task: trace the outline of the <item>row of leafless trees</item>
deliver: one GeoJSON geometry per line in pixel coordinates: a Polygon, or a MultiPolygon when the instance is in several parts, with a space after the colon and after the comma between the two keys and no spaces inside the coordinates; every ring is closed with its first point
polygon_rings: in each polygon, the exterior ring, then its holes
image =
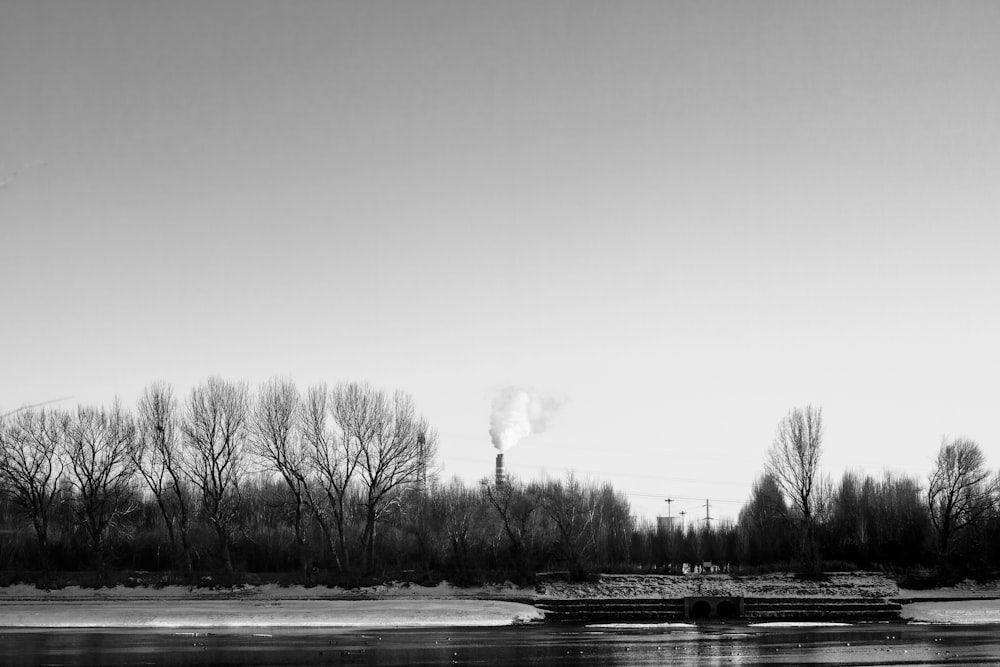
{"type": "Polygon", "coordinates": [[[134,422],[117,405],[109,411],[82,407],[74,414],[40,410],[26,410],[8,418],[0,427],[0,482],[5,495],[28,516],[37,539],[42,568],[47,568],[49,526],[57,503],[67,502],[79,528],[86,533],[97,555],[99,569],[103,569],[106,538],[136,506],[133,491],[133,467],[130,457],[136,434],[134,422]]]}
{"type": "Polygon", "coordinates": [[[888,475],[882,480],[866,479],[855,473],[847,473],[836,490],[818,474],[822,447],[823,425],[821,409],[810,406],[792,410],[780,423],[765,465],[765,473],[755,487],[753,497],[741,516],[741,525],[767,527],[777,533],[782,525],[793,527],[799,543],[799,553],[805,572],[817,576],[822,568],[820,530],[826,534],[825,542],[841,549],[851,545],[861,555],[891,533],[909,532],[907,538],[895,534],[888,542],[913,546],[921,525],[929,525],[934,535],[934,555],[939,566],[948,569],[971,550],[983,553],[983,541],[992,535],[987,526],[1000,512],[1000,476],[988,468],[982,450],[976,442],[964,438],[943,440],[924,491],[914,480],[888,475]]]}
{"type": "Polygon", "coordinates": [[[168,385],[151,384],[131,411],[120,405],[63,411],[35,407],[7,415],[0,423],[0,489],[5,499],[0,511],[0,528],[20,525],[3,511],[13,508],[32,526],[42,569],[48,569],[52,534],[58,534],[58,563],[64,567],[84,545],[102,575],[109,564],[146,567],[163,563],[185,575],[211,564],[230,572],[237,568],[283,568],[291,560],[306,577],[321,563],[334,572],[371,573],[378,566],[399,570],[450,570],[466,577],[485,570],[528,574],[551,567],[568,568],[575,575],[611,563],[627,565],[634,525],[626,498],[611,487],[585,483],[573,476],[557,480],[467,484],[457,480],[441,485],[434,475],[437,437],[406,394],[384,392],[356,382],[299,391],[292,382],[275,379],[251,391],[248,385],[212,378],[178,398],[168,385]]]}
{"type": "Polygon", "coordinates": [[[175,562],[186,573],[192,566],[191,530],[196,521],[210,526],[215,535],[218,558],[224,570],[233,571],[231,547],[238,535],[245,487],[251,480],[270,477],[281,482],[289,522],[305,568],[307,533],[312,522],[319,528],[331,559],[338,569],[350,568],[357,557],[360,569],[372,568],[378,528],[405,492],[427,482],[438,439],[424,418],[418,415],[411,397],[401,392],[389,393],[358,383],[311,387],[304,395],[289,381],[274,379],[252,393],[247,384],[211,378],[180,400],[169,386],[156,384],[146,389],[133,412],[117,403],[109,408],[80,407],[73,412],[32,408],[6,415],[0,424],[0,491],[28,518],[35,533],[43,570],[47,567],[50,520],[57,507],[70,506],[77,528],[87,534],[99,571],[104,572],[108,541],[149,498],[155,503],[175,562]],[[357,518],[363,527],[358,535],[354,529],[357,518]]]}
{"type": "Polygon", "coordinates": [[[567,568],[575,577],[594,569],[644,570],[700,560],[771,567],[797,561],[806,572],[819,575],[824,560],[903,567],[935,561],[945,569],[976,555],[981,568],[1000,564],[1000,486],[974,441],[945,440],[926,485],[906,476],[845,473],[837,485],[819,472],[823,430],[822,411],[809,407],[791,411],[779,426],[763,472],[736,523],[666,532],[634,523],[626,497],[609,486],[584,483],[575,477],[529,482],[439,483],[434,475],[437,437],[406,394],[384,392],[356,382],[298,390],[292,382],[275,379],[255,389],[213,377],[180,398],[167,385],[150,385],[134,408],[26,409],[0,417],[0,561],[13,562],[2,540],[31,531],[42,570],[55,550],[62,566],[85,550],[100,573],[110,564],[159,568],[161,563],[182,574],[205,569],[292,569],[305,573],[320,565],[333,572],[372,572],[378,566],[400,570],[450,570],[470,576],[483,571],[532,572],[552,567],[567,568]]]}
{"type": "MultiPolygon", "coordinates": [[[[922,490],[914,478],[888,473],[876,478],[848,470],[836,484],[828,478],[817,479],[813,502],[812,554],[822,554],[823,560],[857,564],[864,567],[878,566],[913,567],[934,557],[930,537],[931,529],[922,490]]],[[[765,473],[756,480],[749,499],[740,512],[738,525],[741,554],[740,562],[756,565],[764,565],[797,561],[806,566],[803,544],[802,516],[786,498],[775,478],[765,473]]]]}
{"type": "Polygon", "coordinates": [[[634,523],[626,497],[609,486],[583,482],[571,473],[567,478],[525,482],[513,478],[500,485],[486,480],[472,487],[457,479],[445,485],[435,485],[430,492],[414,498],[402,515],[403,525],[412,538],[409,564],[423,570],[446,569],[468,577],[483,571],[502,571],[528,578],[541,569],[564,568],[574,577],[580,577],[589,571],[627,565],[630,560],[629,544],[634,532],[634,523]]]}

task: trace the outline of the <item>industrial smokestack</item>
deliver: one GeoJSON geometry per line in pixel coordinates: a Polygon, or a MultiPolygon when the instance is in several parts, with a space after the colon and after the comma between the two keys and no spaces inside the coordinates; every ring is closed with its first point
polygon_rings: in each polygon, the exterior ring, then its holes
{"type": "Polygon", "coordinates": [[[496,459],[496,484],[498,487],[504,485],[506,481],[504,470],[504,455],[502,452],[497,454],[496,459]]]}

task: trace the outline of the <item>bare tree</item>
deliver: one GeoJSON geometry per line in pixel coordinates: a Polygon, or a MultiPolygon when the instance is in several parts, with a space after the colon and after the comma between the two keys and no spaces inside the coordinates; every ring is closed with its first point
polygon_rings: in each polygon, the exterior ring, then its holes
{"type": "Polygon", "coordinates": [[[875,508],[874,531],[878,539],[880,558],[884,561],[906,564],[918,562],[922,554],[929,522],[924,503],[923,492],[917,479],[906,476],[901,476],[886,472],[881,479],[875,484],[873,504],[875,508]]]}
{"type": "Polygon", "coordinates": [[[416,547],[414,558],[425,572],[429,572],[445,562],[447,555],[448,542],[445,523],[446,515],[445,496],[437,484],[422,493],[413,494],[395,517],[398,527],[413,538],[416,547]]]}
{"type": "Polygon", "coordinates": [[[251,422],[252,441],[255,452],[263,461],[267,469],[280,476],[290,495],[290,501],[287,507],[290,522],[294,531],[300,567],[305,570],[309,567],[306,555],[306,512],[310,506],[307,479],[307,457],[299,431],[300,396],[293,382],[285,380],[273,379],[260,387],[251,422]]]}
{"type": "Polygon", "coordinates": [[[352,407],[352,402],[360,399],[356,392],[347,392],[345,386],[338,387],[332,395],[324,384],[309,389],[302,411],[302,431],[309,462],[319,490],[315,491],[311,482],[305,486],[306,497],[312,511],[325,536],[337,570],[343,571],[351,566],[348,548],[348,526],[352,507],[349,498],[355,484],[359,453],[356,439],[349,437],[336,429],[338,414],[346,415],[359,408],[352,407]],[[332,425],[329,416],[334,416],[332,425]]]}
{"type": "Polygon", "coordinates": [[[335,417],[344,437],[358,449],[358,466],[364,515],[364,528],[361,540],[363,547],[363,566],[371,571],[374,567],[377,527],[386,514],[399,499],[399,492],[409,486],[423,485],[429,461],[433,459],[436,452],[437,438],[424,419],[417,415],[412,398],[401,391],[390,395],[365,385],[353,383],[338,387],[334,394],[335,417]],[[342,396],[345,400],[340,402],[337,396],[342,396]]]}
{"type": "Polygon", "coordinates": [[[542,490],[535,484],[527,486],[517,480],[511,479],[502,484],[492,484],[484,480],[482,488],[487,501],[496,511],[500,519],[504,535],[508,543],[510,555],[515,567],[520,571],[528,571],[528,555],[537,535],[537,511],[542,505],[542,490]]]}
{"type": "Polygon", "coordinates": [[[628,498],[624,492],[618,491],[609,483],[603,483],[597,488],[592,488],[588,491],[597,510],[595,522],[595,534],[597,542],[594,555],[598,562],[622,565],[632,561],[633,546],[631,541],[636,525],[628,498]]]}
{"type": "Polygon", "coordinates": [[[754,481],[749,500],[740,511],[739,521],[745,554],[752,563],[774,562],[786,556],[786,548],[790,542],[788,515],[786,502],[778,483],[772,475],[765,473],[754,481]]]}
{"type": "Polygon", "coordinates": [[[872,522],[873,500],[872,495],[873,481],[871,477],[863,477],[860,473],[848,470],[844,472],[837,487],[831,508],[831,517],[827,524],[827,533],[831,544],[842,553],[846,554],[854,562],[867,562],[874,527],[872,522]]]}
{"type": "Polygon", "coordinates": [[[185,474],[185,470],[179,420],[179,410],[171,386],[164,384],[152,384],[144,391],[138,403],[137,418],[137,436],[130,454],[133,463],[153,495],[165,524],[172,552],[179,562],[181,571],[186,575],[192,572],[192,547],[189,534],[191,503],[189,495],[189,481],[185,474]]]}
{"type": "Polygon", "coordinates": [[[542,498],[542,509],[555,528],[557,550],[567,565],[572,579],[580,579],[586,574],[586,561],[596,545],[597,529],[596,522],[599,511],[597,495],[588,492],[571,472],[564,484],[561,480],[549,481],[544,488],[542,498]]]}
{"type": "Polygon", "coordinates": [[[73,491],[72,507],[78,523],[89,537],[97,559],[98,576],[103,580],[106,570],[106,549],[108,535],[120,526],[123,519],[138,507],[135,489],[135,468],[130,455],[136,435],[134,422],[117,403],[110,410],[81,407],[69,422],[67,444],[69,478],[73,491]]]}
{"type": "Polygon", "coordinates": [[[813,576],[819,576],[823,570],[816,535],[815,494],[823,433],[822,410],[808,406],[791,410],[779,424],[773,445],[769,451],[765,466],[766,473],[774,478],[787,498],[800,523],[800,538],[805,572],[813,576]]]}
{"type": "Polygon", "coordinates": [[[978,444],[971,440],[959,438],[951,441],[944,440],[936,458],[935,467],[929,478],[927,500],[931,522],[937,535],[937,544],[939,556],[943,561],[949,557],[957,541],[966,530],[980,523],[996,502],[997,482],[986,467],[985,458],[978,444]]]}
{"type": "MultiPolygon", "coordinates": [[[[435,488],[434,495],[441,500],[438,504],[442,526],[451,550],[454,568],[464,575],[470,567],[470,553],[476,538],[476,527],[483,523],[483,511],[486,507],[477,491],[464,485],[459,479],[455,478],[448,485],[435,488]]],[[[423,498],[429,494],[418,494],[423,498]]]]}
{"type": "Polygon", "coordinates": [[[213,377],[202,385],[193,389],[188,402],[182,429],[190,452],[188,475],[201,494],[204,510],[218,537],[221,558],[226,571],[231,573],[233,568],[230,550],[238,519],[241,483],[247,472],[247,430],[249,414],[248,387],[242,383],[234,383],[213,377]]]}
{"type": "Polygon", "coordinates": [[[26,409],[6,420],[0,421],[0,490],[28,516],[34,530],[39,550],[40,565],[43,573],[47,573],[49,564],[48,541],[49,523],[53,508],[60,497],[60,483],[63,478],[64,466],[62,455],[69,417],[65,413],[26,409]]]}

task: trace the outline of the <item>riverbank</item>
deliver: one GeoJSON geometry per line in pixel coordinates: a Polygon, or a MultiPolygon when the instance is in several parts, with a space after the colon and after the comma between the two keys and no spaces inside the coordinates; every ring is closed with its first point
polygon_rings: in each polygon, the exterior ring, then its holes
{"type": "Polygon", "coordinates": [[[266,584],[228,586],[122,586],[95,588],[73,586],[51,589],[40,589],[32,585],[18,584],[0,588],[0,601],[81,600],[391,600],[422,599],[495,600],[532,603],[553,600],[647,599],[655,598],[670,599],[701,596],[723,596],[755,598],[808,599],[868,598],[879,599],[898,597],[899,590],[893,580],[876,572],[830,573],[823,581],[811,581],[780,573],[745,577],[726,575],[600,575],[589,581],[573,582],[558,578],[545,578],[535,587],[520,587],[509,582],[502,584],[462,587],[443,582],[433,586],[423,586],[406,582],[388,582],[377,585],[347,589],[338,587],[266,584]]]}
{"type": "Polygon", "coordinates": [[[241,585],[232,587],[136,586],[93,589],[75,586],[46,590],[23,584],[0,588],[0,627],[323,627],[327,628],[485,626],[513,625],[543,621],[546,613],[536,608],[554,600],[664,600],[698,596],[737,596],[756,599],[785,600],[794,605],[816,601],[871,599],[894,600],[903,604],[903,620],[934,623],[1000,623],[1000,586],[965,585],[928,591],[901,591],[890,578],[874,573],[832,573],[823,581],[805,581],[784,573],[741,578],[724,575],[667,576],[603,575],[585,583],[549,579],[530,589],[507,584],[458,588],[445,582],[432,587],[396,582],[354,589],[320,586],[241,585]]]}
{"type": "Polygon", "coordinates": [[[506,599],[496,591],[460,589],[447,584],[431,587],[393,583],[356,589],[319,586],[240,585],[231,587],[187,587],[183,586],[87,588],[76,586],[47,590],[21,584],[0,588],[0,627],[123,628],[161,627],[165,628],[256,627],[348,628],[429,627],[485,627],[523,624],[545,620],[543,612],[524,602],[506,599]]]}
{"type": "Polygon", "coordinates": [[[974,624],[1000,624],[1000,599],[970,599],[968,600],[946,600],[927,602],[919,602],[904,604],[901,616],[903,620],[914,622],[963,625],[974,624]]]}
{"type": "Polygon", "coordinates": [[[901,618],[912,622],[941,623],[960,625],[977,624],[1000,624],[1000,582],[981,583],[970,581],[965,581],[952,586],[918,590],[900,589],[896,600],[903,604],[901,618]]]}
{"type": "Polygon", "coordinates": [[[262,601],[240,600],[200,600],[107,598],[102,600],[67,599],[38,601],[0,601],[0,627],[17,628],[308,628],[482,627],[514,625],[542,621],[545,615],[530,605],[492,600],[278,600],[262,601]]]}
{"type": "Polygon", "coordinates": [[[966,580],[951,586],[926,589],[908,589],[900,588],[897,596],[901,602],[930,602],[956,600],[994,599],[1000,599],[1000,581],[996,581],[981,583],[970,580],[966,580]]]}

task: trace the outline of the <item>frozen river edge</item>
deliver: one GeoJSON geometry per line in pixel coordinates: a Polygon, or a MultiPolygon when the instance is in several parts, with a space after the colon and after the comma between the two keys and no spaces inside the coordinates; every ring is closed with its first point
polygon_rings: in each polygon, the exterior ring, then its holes
{"type": "Polygon", "coordinates": [[[558,600],[586,600],[652,598],[674,599],[693,594],[725,594],[790,600],[871,597],[903,603],[901,620],[920,623],[1000,624],[1000,586],[967,585],[924,591],[899,590],[886,576],[869,573],[831,574],[825,582],[813,584],[782,575],[735,578],[726,576],[692,577],[603,575],[595,582],[572,584],[552,581],[534,589],[505,585],[462,588],[444,582],[432,588],[396,582],[360,589],[267,585],[226,588],[125,586],[95,589],[72,586],[45,591],[25,584],[0,587],[0,628],[224,628],[228,627],[349,628],[492,627],[545,621],[545,612],[535,606],[558,600]]]}
{"type": "MultiPolygon", "coordinates": [[[[543,622],[545,613],[528,604],[494,600],[433,599],[403,600],[245,600],[61,599],[0,601],[0,628],[13,628],[350,628],[488,627],[543,622]]],[[[904,604],[902,618],[908,622],[956,624],[1000,624],[1000,600],[975,599],[904,604]]]]}
{"type": "Polygon", "coordinates": [[[156,600],[117,599],[95,600],[61,600],[40,601],[0,601],[0,628],[195,628],[262,627],[307,628],[476,627],[505,626],[543,621],[544,613],[528,604],[491,600],[156,600]]]}

